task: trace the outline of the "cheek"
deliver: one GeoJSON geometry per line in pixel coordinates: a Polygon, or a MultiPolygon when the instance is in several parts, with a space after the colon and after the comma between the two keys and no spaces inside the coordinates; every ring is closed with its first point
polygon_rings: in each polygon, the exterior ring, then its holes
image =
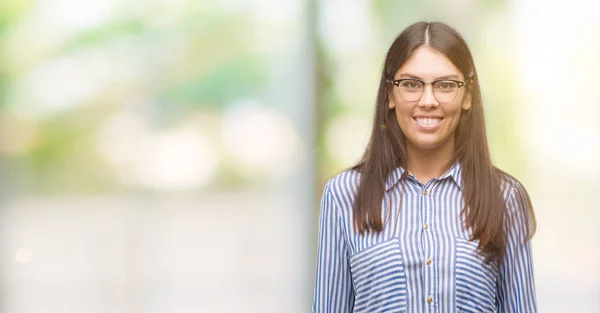
{"type": "Polygon", "coordinates": [[[401,106],[396,106],[395,111],[395,115],[398,123],[400,127],[403,132],[406,132],[410,130],[410,125],[412,121],[412,113],[410,109],[408,108],[404,108],[401,106]]]}
{"type": "Polygon", "coordinates": [[[455,131],[461,118],[462,112],[459,107],[459,109],[454,112],[454,113],[450,115],[451,117],[450,119],[451,123],[448,123],[447,127],[450,128],[450,131],[455,131]]]}

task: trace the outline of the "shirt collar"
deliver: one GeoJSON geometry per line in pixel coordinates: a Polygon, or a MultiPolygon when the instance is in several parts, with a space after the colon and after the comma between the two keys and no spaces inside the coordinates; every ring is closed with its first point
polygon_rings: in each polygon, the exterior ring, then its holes
{"type": "Polygon", "coordinates": [[[388,176],[386,182],[386,192],[399,182],[401,178],[405,171],[402,167],[398,167],[392,171],[388,176]]]}
{"type": "MultiPolygon", "coordinates": [[[[442,180],[450,176],[458,186],[463,190],[462,171],[461,163],[457,160],[447,172],[443,175],[437,179],[442,180]]],[[[396,185],[400,180],[402,176],[406,170],[401,167],[399,167],[390,172],[386,180],[386,191],[387,191],[396,185]]],[[[409,175],[413,174],[408,173],[409,175]]]]}
{"type": "Polygon", "coordinates": [[[463,187],[462,172],[462,168],[461,163],[457,160],[449,170],[443,175],[438,179],[442,180],[448,177],[451,177],[454,181],[461,189],[462,191],[463,187]]]}

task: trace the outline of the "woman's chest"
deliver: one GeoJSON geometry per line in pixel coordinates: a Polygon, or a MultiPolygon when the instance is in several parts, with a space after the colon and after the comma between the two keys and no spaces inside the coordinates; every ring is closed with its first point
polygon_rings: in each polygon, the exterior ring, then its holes
{"type": "Polygon", "coordinates": [[[380,296],[390,299],[411,311],[420,310],[433,305],[443,312],[453,312],[457,310],[477,312],[495,311],[495,303],[497,268],[492,264],[485,264],[483,255],[477,251],[478,242],[469,240],[471,236],[470,230],[464,226],[464,217],[461,213],[463,205],[462,198],[427,197],[424,193],[422,197],[413,197],[395,201],[388,199],[383,203],[382,215],[386,221],[383,232],[360,234],[349,231],[347,240],[350,247],[349,263],[356,295],[356,308],[367,307],[380,296]]]}

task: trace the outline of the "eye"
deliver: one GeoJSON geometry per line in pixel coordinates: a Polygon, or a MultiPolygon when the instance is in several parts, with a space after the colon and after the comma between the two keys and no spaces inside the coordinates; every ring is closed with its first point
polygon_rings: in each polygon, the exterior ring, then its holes
{"type": "Polygon", "coordinates": [[[441,91],[447,92],[456,90],[458,88],[458,84],[456,82],[450,81],[438,81],[440,82],[436,82],[436,84],[435,89],[441,91]]]}
{"type": "Polygon", "coordinates": [[[400,87],[407,90],[418,90],[422,88],[422,84],[420,81],[414,80],[405,80],[400,83],[400,87]]]}

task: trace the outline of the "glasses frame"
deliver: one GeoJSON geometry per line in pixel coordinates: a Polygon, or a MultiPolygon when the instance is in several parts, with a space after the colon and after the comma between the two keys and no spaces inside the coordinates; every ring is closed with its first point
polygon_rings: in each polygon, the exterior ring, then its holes
{"type": "Polygon", "coordinates": [[[418,99],[414,100],[407,100],[403,98],[401,93],[398,88],[398,93],[403,100],[412,102],[419,101],[422,97],[425,92],[425,88],[428,84],[432,86],[432,93],[435,99],[440,103],[448,103],[454,101],[461,87],[465,86],[469,82],[471,77],[464,81],[455,80],[451,79],[443,79],[431,81],[425,81],[421,79],[415,78],[404,78],[395,80],[388,79],[387,82],[391,83],[397,87],[399,87],[399,84],[403,81],[416,81],[420,82],[423,86],[423,91],[418,99]],[[457,83],[458,87],[457,91],[452,100],[448,101],[441,101],[437,98],[433,89],[433,84],[437,83],[439,82],[452,82],[457,83]]]}

